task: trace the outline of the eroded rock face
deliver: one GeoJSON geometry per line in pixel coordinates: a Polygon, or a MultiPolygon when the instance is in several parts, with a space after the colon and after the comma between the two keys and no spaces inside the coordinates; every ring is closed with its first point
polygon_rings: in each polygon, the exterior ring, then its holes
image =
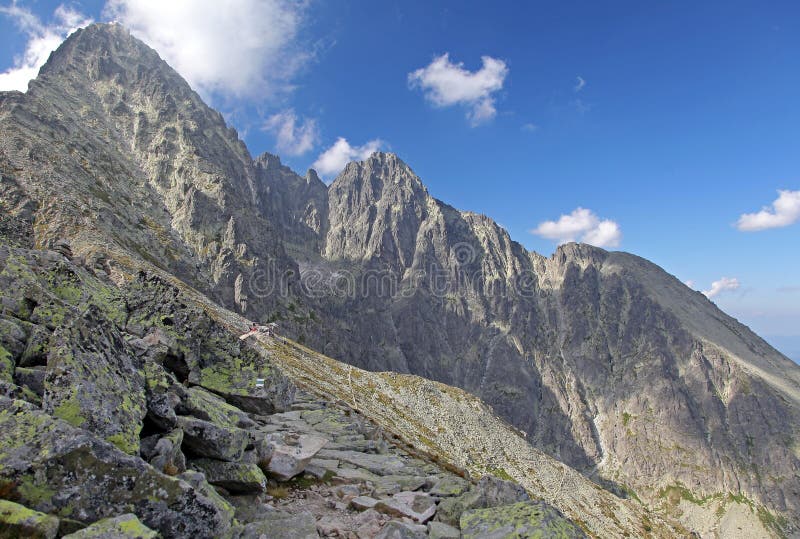
{"type": "Polygon", "coordinates": [[[46,513],[57,513],[64,517],[89,523],[133,510],[146,525],[158,531],[165,537],[218,537],[230,527],[230,517],[211,500],[183,481],[161,474],[138,458],[127,455],[110,444],[98,440],[85,431],[77,429],[38,410],[24,402],[0,398],[0,429],[4,433],[0,463],[0,479],[16,485],[14,495],[27,507],[46,513]]]}

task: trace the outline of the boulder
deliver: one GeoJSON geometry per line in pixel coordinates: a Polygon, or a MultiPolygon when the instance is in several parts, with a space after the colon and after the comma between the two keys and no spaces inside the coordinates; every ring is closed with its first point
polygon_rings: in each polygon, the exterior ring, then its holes
{"type": "Polygon", "coordinates": [[[272,448],[271,457],[267,466],[267,471],[278,480],[286,481],[303,472],[310,461],[322,448],[329,440],[318,436],[308,435],[274,434],[276,435],[268,435],[269,444],[272,448]]]}
{"type": "Polygon", "coordinates": [[[14,382],[21,387],[25,387],[35,394],[40,397],[44,397],[44,385],[45,371],[40,368],[31,368],[17,367],[14,372],[14,382]]]}
{"type": "Polygon", "coordinates": [[[67,539],[154,539],[158,537],[157,533],[146,526],[133,514],[125,514],[117,517],[109,518],[101,520],[77,532],[64,536],[67,539]]]}
{"type": "Polygon", "coordinates": [[[59,521],[56,517],[30,509],[26,507],[10,501],[0,499],[0,537],[14,538],[51,539],[56,537],[59,527],[59,521]]]}
{"type": "Polygon", "coordinates": [[[376,511],[398,517],[406,517],[420,523],[425,523],[433,517],[436,512],[436,502],[431,496],[421,493],[407,491],[398,493],[390,498],[384,500],[380,500],[374,507],[376,511]]]}
{"type": "Polygon", "coordinates": [[[158,470],[171,475],[186,471],[186,461],[181,449],[184,434],[181,429],[175,429],[158,440],[153,450],[153,455],[148,461],[158,470]]]}
{"type": "Polygon", "coordinates": [[[356,533],[359,539],[372,539],[379,533],[383,525],[383,521],[386,517],[373,509],[367,509],[354,518],[354,522],[356,533]]]}
{"type": "Polygon", "coordinates": [[[374,539],[424,539],[428,538],[427,529],[425,526],[408,523],[396,520],[392,520],[384,526],[374,539]]]}
{"type": "Polygon", "coordinates": [[[149,527],[160,532],[166,538],[191,536],[198,539],[222,536],[230,527],[230,517],[225,508],[184,481],[160,473],[139,458],[128,455],[109,443],[102,441],[87,431],[75,428],[64,421],[53,418],[23,401],[0,398],[0,483],[15,485],[13,495],[22,504],[37,511],[52,513],[87,524],[112,516],[133,512],[149,527]]]}
{"type": "Polygon", "coordinates": [[[63,419],[72,425],[92,432],[130,454],[137,454],[139,449],[139,435],[146,410],[145,391],[145,380],[137,360],[132,351],[114,325],[104,318],[97,307],[90,306],[83,315],[69,324],[58,327],[51,339],[47,362],[43,408],[53,416],[63,419]]]}
{"type": "Polygon", "coordinates": [[[461,516],[460,523],[463,539],[503,539],[509,537],[555,537],[567,539],[583,539],[588,536],[576,525],[565,517],[555,508],[543,502],[529,502],[467,511],[461,516]]]}
{"type": "Polygon", "coordinates": [[[203,473],[210,484],[224,488],[232,493],[242,493],[265,492],[267,480],[260,468],[254,464],[239,462],[228,462],[210,459],[199,459],[189,462],[192,468],[203,473]]]}
{"type": "Polygon", "coordinates": [[[44,366],[47,362],[48,349],[51,332],[46,327],[32,324],[30,334],[28,338],[27,343],[19,362],[19,366],[24,367],[44,366]]]}
{"type": "Polygon", "coordinates": [[[437,514],[437,520],[441,521],[454,526],[458,525],[461,514],[466,510],[501,506],[530,500],[529,495],[521,486],[513,482],[499,479],[493,476],[483,476],[478,483],[468,491],[457,497],[446,498],[439,503],[437,514]]]}
{"type": "Polygon", "coordinates": [[[259,539],[263,538],[276,539],[318,539],[316,520],[310,512],[290,513],[279,511],[273,511],[264,514],[264,519],[259,521],[235,528],[231,535],[232,539],[259,539]]]}
{"type": "Polygon", "coordinates": [[[177,415],[175,410],[181,403],[185,395],[185,389],[177,383],[177,380],[160,365],[147,360],[144,365],[144,371],[146,383],[147,417],[155,426],[164,431],[168,431],[176,427],[177,421],[177,415]]]}
{"type": "Polygon", "coordinates": [[[178,416],[176,425],[184,432],[183,443],[185,447],[197,456],[229,461],[239,460],[242,456],[249,439],[247,432],[241,429],[223,427],[207,421],[191,417],[178,416]]]}

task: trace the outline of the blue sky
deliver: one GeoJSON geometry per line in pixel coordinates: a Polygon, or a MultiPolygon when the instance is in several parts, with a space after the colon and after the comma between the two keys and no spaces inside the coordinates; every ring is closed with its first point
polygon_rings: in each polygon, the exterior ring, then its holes
{"type": "Polygon", "coordinates": [[[457,207],[490,215],[528,248],[549,256],[560,238],[583,238],[646,257],[698,289],[710,291],[715,280],[721,290],[712,300],[800,361],[800,201],[800,120],[800,4],[791,1],[649,2],[634,1],[470,2],[320,2],[290,5],[274,0],[231,0],[225,7],[198,8],[187,1],[121,0],[69,3],[56,15],[60,2],[0,0],[7,12],[0,19],[0,71],[17,68],[33,34],[55,42],[83,19],[123,21],[161,53],[238,129],[254,155],[271,150],[301,174],[315,163],[329,181],[344,161],[378,147],[398,153],[422,177],[432,194],[457,207]],[[22,32],[20,10],[28,10],[40,20],[40,29],[22,32]],[[747,232],[736,227],[742,214],[754,214],[767,207],[768,212],[750,219],[747,232]],[[785,191],[779,211],[770,206],[785,191]]]}

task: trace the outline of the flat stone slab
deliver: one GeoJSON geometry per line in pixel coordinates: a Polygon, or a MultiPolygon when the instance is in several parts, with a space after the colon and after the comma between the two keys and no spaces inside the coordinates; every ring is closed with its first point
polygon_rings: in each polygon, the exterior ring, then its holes
{"type": "Polygon", "coordinates": [[[381,500],[373,507],[378,511],[387,514],[399,517],[408,517],[419,523],[425,523],[435,515],[436,511],[436,502],[430,495],[414,492],[401,492],[388,499],[381,500]]]}
{"type": "Polygon", "coordinates": [[[404,468],[405,464],[403,460],[393,455],[369,454],[353,451],[324,449],[318,453],[319,458],[335,459],[352,464],[358,467],[363,468],[375,474],[383,476],[395,474],[404,468]]]}
{"type": "Polygon", "coordinates": [[[363,511],[365,510],[374,508],[377,503],[378,505],[378,500],[367,496],[357,496],[350,501],[350,506],[357,510],[363,511]]]}
{"type": "Polygon", "coordinates": [[[379,477],[363,469],[357,468],[339,468],[334,471],[338,479],[348,482],[367,482],[374,483],[379,477]]]}

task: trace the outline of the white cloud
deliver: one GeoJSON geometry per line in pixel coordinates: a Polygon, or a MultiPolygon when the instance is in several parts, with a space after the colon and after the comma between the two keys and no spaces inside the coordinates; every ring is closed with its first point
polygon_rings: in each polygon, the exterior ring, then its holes
{"type": "Polygon", "coordinates": [[[737,278],[720,277],[722,279],[712,282],[710,289],[702,291],[703,294],[710,299],[725,291],[738,289],[740,287],[740,283],[737,278]]]}
{"type": "Polygon", "coordinates": [[[89,24],[93,21],[80,13],[63,5],[59,5],[53,13],[53,23],[45,24],[34,14],[29,10],[20,6],[14,0],[9,6],[0,6],[0,13],[12,19],[18,28],[27,36],[28,40],[23,53],[14,58],[13,67],[0,74],[0,91],[11,90],[26,91],[29,81],[37,76],[39,69],[47,60],[51,52],[57,48],[69,34],[78,28],[89,24]]]}
{"type": "Polygon", "coordinates": [[[459,104],[468,108],[467,116],[472,126],[476,126],[493,118],[496,114],[494,93],[502,88],[509,69],[504,61],[487,56],[482,56],[482,66],[480,70],[473,72],[466,70],[461,63],[452,63],[449,58],[449,53],[434,58],[428,66],[416,70],[408,75],[409,85],[413,88],[421,88],[427,99],[436,106],[443,107],[459,104]]]}
{"type": "Polygon", "coordinates": [[[270,116],[263,125],[263,129],[273,133],[276,138],[276,146],[279,151],[292,156],[301,155],[311,150],[317,142],[319,135],[316,120],[307,118],[299,120],[294,110],[290,109],[270,116]]]}
{"type": "Polygon", "coordinates": [[[305,17],[307,2],[292,2],[288,0],[228,0],[224,2],[199,2],[191,0],[108,0],[105,10],[106,15],[121,22],[140,38],[152,47],[198,91],[207,96],[216,92],[229,96],[258,98],[273,97],[291,89],[291,79],[310,57],[297,43],[297,36],[305,17]]]}
{"type": "Polygon", "coordinates": [[[522,125],[521,129],[524,131],[529,132],[533,132],[537,130],[538,130],[538,126],[536,124],[530,123],[526,123],[522,125]]]}
{"type": "Polygon", "coordinates": [[[586,81],[580,76],[576,77],[577,82],[575,86],[574,85],[574,90],[576,93],[581,91],[586,85],[586,81]]]}
{"type": "Polygon", "coordinates": [[[574,241],[578,241],[601,247],[619,247],[622,235],[619,225],[611,220],[601,220],[589,209],[578,207],[571,213],[567,215],[561,215],[557,221],[545,221],[539,224],[536,229],[531,230],[532,233],[548,239],[555,240],[560,244],[574,241]]]}
{"type": "Polygon", "coordinates": [[[737,223],[737,228],[741,231],[757,231],[788,226],[800,220],[800,191],[780,190],[778,198],[772,203],[771,207],[763,207],[760,212],[741,215],[737,223]]]}
{"type": "Polygon", "coordinates": [[[361,146],[351,146],[345,138],[339,137],[335,143],[318,157],[312,166],[320,175],[329,177],[338,174],[351,161],[361,161],[366,159],[375,152],[379,150],[384,143],[379,139],[372,140],[361,146]]]}
{"type": "Polygon", "coordinates": [[[695,289],[696,283],[694,280],[689,279],[684,282],[684,284],[688,287],[692,289],[695,289]]]}

